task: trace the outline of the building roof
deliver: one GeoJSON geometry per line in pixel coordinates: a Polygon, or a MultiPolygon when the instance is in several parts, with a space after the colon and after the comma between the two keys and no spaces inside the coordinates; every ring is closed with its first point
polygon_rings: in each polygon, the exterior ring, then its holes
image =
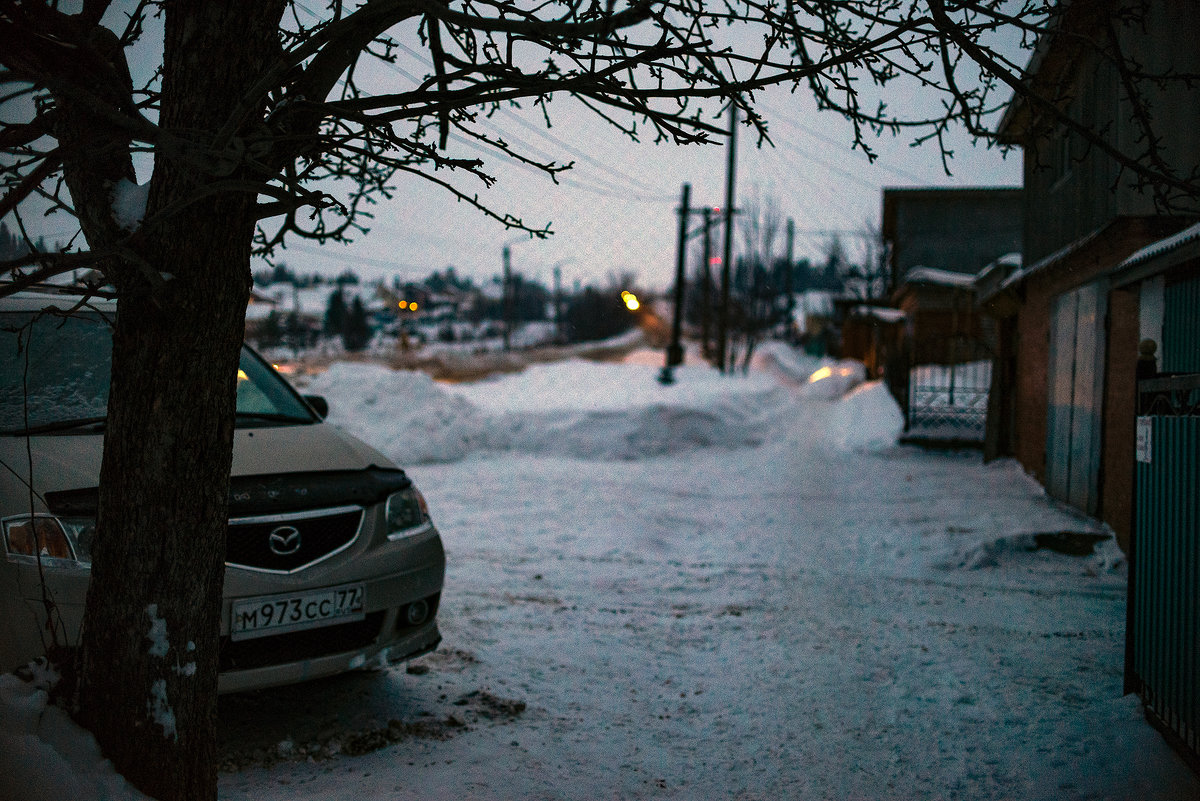
{"type": "Polygon", "coordinates": [[[868,305],[863,304],[853,307],[850,312],[851,316],[871,318],[880,322],[891,324],[904,322],[908,315],[903,310],[887,307],[868,305]]]}
{"type": "Polygon", "coordinates": [[[1185,245],[1200,239],[1200,223],[1197,223],[1172,236],[1157,241],[1137,251],[1131,255],[1116,268],[1117,270],[1128,269],[1175,250],[1185,245]]]}
{"type": "Polygon", "coordinates": [[[1081,250],[1100,238],[1105,230],[1105,226],[1077,239],[1056,251],[1029,265],[1023,265],[1017,268],[1002,281],[1000,288],[1004,289],[1016,285],[1030,276],[1056,263],[1081,250]]]}
{"type": "Polygon", "coordinates": [[[976,275],[972,274],[919,266],[906,271],[904,278],[904,284],[921,284],[968,289],[973,287],[976,275]]]}
{"type": "MultiPolygon", "coordinates": [[[[1112,7],[1117,0],[1091,0],[1077,3],[1063,0],[1046,23],[1046,30],[1039,39],[1021,78],[1021,82],[1029,91],[1053,103],[1070,96],[1067,85],[1071,80],[1080,55],[1109,22],[1112,7]]],[[[1035,108],[1038,104],[1015,91],[997,127],[997,139],[1004,144],[1021,144],[1036,126],[1044,110],[1035,108]]]]}
{"type": "Polygon", "coordinates": [[[1119,286],[1131,283],[1191,259],[1200,258],[1200,223],[1196,223],[1171,236],[1156,241],[1133,253],[1115,267],[1111,273],[1114,285],[1119,286]]]}

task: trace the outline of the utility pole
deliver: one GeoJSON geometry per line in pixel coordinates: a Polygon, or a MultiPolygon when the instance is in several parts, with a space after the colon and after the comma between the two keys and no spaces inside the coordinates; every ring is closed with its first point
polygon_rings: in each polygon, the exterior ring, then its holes
{"type": "Polygon", "coordinates": [[[562,344],[564,340],[562,324],[561,266],[557,264],[553,267],[554,287],[554,319],[556,344],[562,344]]]}
{"type": "Polygon", "coordinates": [[[786,233],[786,256],[784,285],[785,297],[785,323],[784,336],[790,338],[792,319],[795,304],[793,279],[794,239],[795,227],[793,218],[788,218],[786,233]]]}
{"type": "Polygon", "coordinates": [[[510,337],[512,325],[512,283],[511,260],[511,248],[505,245],[502,252],[503,264],[502,312],[503,318],[502,333],[503,351],[510,351],[510,337]]]}
{"type": "Polygon", "coordinates": [[[687,230],[690,214],[690,184],[684,183],[682,189],[681,204],[679,210],[679,224],[671,341],[667,348],[665,363],[658,380],[665,385],[673,383],[673,368],[683,363],[683,347],[680,342],[684,299],[686,253],[688,234],[687,230]]]}
{"type": "Polygon", "coordinates": [[[710,339],[711,335],[712,287],[711,267],[712,253],[711,242],[712,210],[706,206],[703,210],[704,229],[703,260],[701,271],[702,280],[701,319],[702,353],[706,359],[712,356],[710,339]]]}
{"type": "Polygon", "coordinates": [[[729,113],[729,138],[727,150],[727,167],[724,218],[725,225],[722,260],[721,304],[718,319],[717,359],[720,371],[724,373],[727,368],[728,339],[729,335],[730,277],[732,254],[733,226],[735,184],[737,107],[735,98],[731,97],[729,113]]]}

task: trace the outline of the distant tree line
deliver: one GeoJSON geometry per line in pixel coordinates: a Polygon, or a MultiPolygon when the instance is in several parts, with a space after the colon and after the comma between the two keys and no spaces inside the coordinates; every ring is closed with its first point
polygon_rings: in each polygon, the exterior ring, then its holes
{"type": "Polygon", "coordinates": [[[343,290],[340,286],[330,294],[329,301],[324,320],[324,332],[326,336],[335,336],[340,337],[346,350],[350,352],[362,351],[369,343],[372,336],[372,328],[364,305],[360,297],[355,295],[348,306],[343,290]]]}
{"type": "MultiPolygon", "coordinates": [[[[621,300],[620,291],[625,284],[632,285],[632,276],[608,280],[612,287],[603,289],[590,286],[558,299],[557,309],[553,290],[516,272],[511,277],[506,302],[501,277],[494,278],[498,290],[485,295],[469,277],[459,275],[451,265],[417,282],[403,282],[397,277],[391,281],[391,292],[398,297],[426,308],[436,294],[475,293],[474,302],[467,304],[459,320],[477,325],[492,322],[517,326],[534,322],[560,322],[560,335],[565,342],[595,341],[624,333],[637,322],[621,300]]],[[[283,284],[302,289],[332,285],[323,319],[316,326],[294,311],[274,310],[264,319],[255,334],[255,340],[260,347],[284,346],[298,350],[315,345],[319,337],[340,338],[347,351],[356,352],[367,348],[373,334],[372,320],[362,299],[345,291],[347,287],[361,285],[361,278],[351,270],[344,271],[331,281],[318,273],[300,274],[281,263],[255,274],[255,284],[261,287],[283,284]]],[[[442,341],[455,341],[454,327],[444,322],[435,336],[442,341]]]]}
{"type": "Polygon", "coordinates": [[[570,298],[565,305],[563,320],[566,337],[570,342],[581,342],[602,340],[622,334],[632,328],[636,321],[621,297],[619,289],[611,288],[603,290],[590,286],[570,298]]]}
{"type": "Polygon", "coordinates": [[[327,284],[346,285],[356,285],[360,283],[360,278],[354,271],[347,269],[337,275],[332,280],[318,271],[302,274],[295,272],[284,263],[280,262],[267,269],[256,270],[253,274],[253,279],[256,286],[263,287],[279,284],[290,284],[298,288],[305,288],[327,284]]]}
{"type": "Polygon", "coordinates": [[[31,252],[42,252],[57,251],[59,247],[49,247],[46,243],[44,237],[40,236],[34,241],[32,249],[25,237],[10,231],[6,223],[0,221],[0,262],[14,260],[25,256],[31,252]]]}

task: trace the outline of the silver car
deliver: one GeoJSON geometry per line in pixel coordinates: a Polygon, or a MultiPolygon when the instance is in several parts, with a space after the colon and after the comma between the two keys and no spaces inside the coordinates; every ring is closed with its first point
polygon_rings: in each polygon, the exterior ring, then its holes
{"type": "MultiPolygon", "coordinates": [[[[247,347],[241,355],[221,630],[219,691],[231,692],[275,686],[410,658],[436,648],[440,638],[435,619],[444,578],[445,552],[422,495],[404,472],[375,450],[323,421],[324,401],[300,396],[269,364],[247,347]]],[[[10,671],[44,654],[43,580],[71,645],[78,634],[88,582],[111,354],[110,318],[116,307],[100,305],[65,316],[43,312],[47,307],[72,308],[72,298],[24,294],[0,300],[0,523],[3,529],[3,553],[0,559],[0,670],[10,671]]]]}

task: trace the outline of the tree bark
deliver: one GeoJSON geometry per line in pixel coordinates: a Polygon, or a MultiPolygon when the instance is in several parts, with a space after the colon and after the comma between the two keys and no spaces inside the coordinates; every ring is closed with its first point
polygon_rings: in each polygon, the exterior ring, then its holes
{"type": "MultiPolygon", "coordinates": [[[[216,799],[216,699],[220,613],[238,360],[250,283],[250,254],[257,198],[255,191],[207,192],[221,176],[260,182],[244,162],[221,162],[213,153],[214,134],[225,126],[248,84],[278,52],[277,33],[283,2],[174,1],[165,5],[164,69],[160,123],[176,145],[157,152],[145,224],[107,269],[119,295],[92,575],[81,639],[79,714],[115,767],[140,790],[162,801],[216,799]]],[[[94,165],[67,166],[68,183],[92,209],[83,216],[111,217],[111,200],[85,190],[84,173],[95,174],[94,165]]],[[[85,231],[93,247],[112,244],[110,226],[85,231]]],[[[260,98],[254,114],[234,126],[239,136],[262,119],[260,98]]],[[[86,111],[77,109],[62,124],[86,131],[86,111]]]]}

